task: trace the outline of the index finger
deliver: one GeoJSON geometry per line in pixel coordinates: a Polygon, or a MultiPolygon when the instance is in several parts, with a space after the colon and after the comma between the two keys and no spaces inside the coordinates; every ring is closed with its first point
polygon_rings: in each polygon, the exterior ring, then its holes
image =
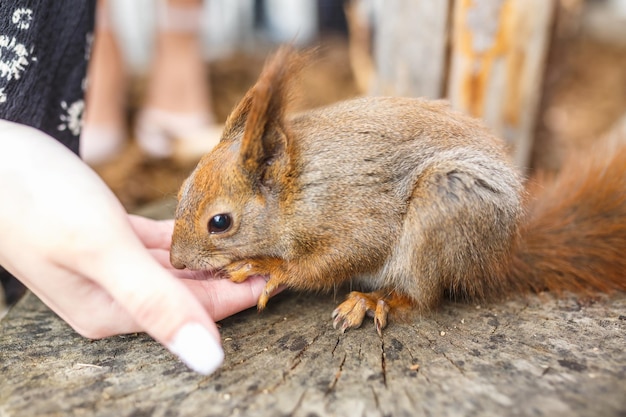
{"type": "MultiPolygon", "coordinates": [[[[192,279],[183,279],[181,280],[192,292],[204,307],[212,318],[213,320],[217,321],[251,307],[255,306],[267,282],[265,278],[261,276],[253,276],[241,283],[235,283],[227,279],[196,280],[192,279]]],[[[275,292],[278,293],[282,288],[275,292]]]]}

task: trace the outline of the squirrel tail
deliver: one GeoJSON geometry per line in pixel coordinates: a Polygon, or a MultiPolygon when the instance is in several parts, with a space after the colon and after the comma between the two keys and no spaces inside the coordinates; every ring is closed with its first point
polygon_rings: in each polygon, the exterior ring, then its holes
{"type": "Polygon", "coordinates": [[[602,146],[588,154],[570,157],[559,174],[551,179],[538,177],[529,182],[528,191],[527,216],[521,227],[519,237],[514,246],[507,286],[519,292],[540,292],[546,290],[558,293],[568,291],[586,295],[597,293],[609,293],[616,290],[626,290],[626,145],[616,146],[602,146]]]}

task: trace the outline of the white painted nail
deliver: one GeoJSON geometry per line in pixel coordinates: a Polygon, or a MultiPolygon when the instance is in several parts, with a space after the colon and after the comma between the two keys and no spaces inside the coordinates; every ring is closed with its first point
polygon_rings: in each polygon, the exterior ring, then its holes
{"type": "Polygon", "coordinates": [[[188,323],[179,329],[172,341],[168,346],[169,350],[180,358],[188,367],[197,372],[206,375],[213,373],[222,364],[224,357],[224,352],[220,345],[204,326],[197,323],[188,323]]]}

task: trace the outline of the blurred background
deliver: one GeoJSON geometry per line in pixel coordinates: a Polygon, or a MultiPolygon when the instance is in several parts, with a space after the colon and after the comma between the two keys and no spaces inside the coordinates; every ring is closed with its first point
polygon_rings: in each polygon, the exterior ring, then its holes
{"type": "MultiPolygon", "coordinates": [[[[602,140],[626,141],[626,0],[183,0],[100,0],[88,82],[82,142],[88,146],[82,151],[87,162],[99,173],[129,211],[157,218],[172,217],[178,188],[200,159],[219,139],[220,128],[231,110],[255,81],[267,56],[284,42],[303,48],[317,48],[316,58],[301,76],[292,112],[364,95],[391,95],[449,99],[452,106],[482,119],[508,143],[512,158],[527,176],[538,170],[557,172],[567,152],[580,151],[602,140]],[[185,152],[175,152],[175,143],[183,143],[185,152]]],[[[9,301],[17,299],[24,289],[16,284],[5,289],[9,301]]]]}
{"type": "MultiPolygon", "coordinates": [[[[291,43],[303,48],[318,47],[317,57],[302,77],[294,110],[319,106],[360,95],[405,95],[449,99],[454,106],[484,119],[497,133],[508,141],[516,162],[528,173],[536,169],[557,171],[565,153],[572,149],[584,148],[605,135],[626,130],[626,13],[626,0],[457,0],[453,1],[351,0],[205,0],[198,11],[200,46],[199,53],[205,66],[211,109],[218,124],[223,122],[232,108],[254,82],[268,54],[282,43],[291,43]]],[[[193,155],[182,159],[174,157],[154,158],[137,146],[132,129],[146,94],[159,29],[158,0],[109,0],[109,24],[119,42],[129,83],[123,102],[129,136],[120,151],[106,161],[92,164],[131,212],[173,196],[198,159],[193,155]]]]}

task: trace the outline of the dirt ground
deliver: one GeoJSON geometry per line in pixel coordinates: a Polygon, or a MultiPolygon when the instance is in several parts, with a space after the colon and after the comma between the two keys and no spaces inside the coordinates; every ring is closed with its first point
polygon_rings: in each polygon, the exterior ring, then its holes
{"type": "MultiPolygon", "coordinates": [[[[544,83],[544,95],[538,121],[535,148],[533,154],[533,168],[556,170],[564,152],[571,148],[583,147],[609,129],[626,111],[626,46],[597,41],[585,35],[577,34],[553,45],[544,83]]],[[[125,151],[116,160],[95,169],[110,186],[128,210],[134,210],[150,202],[174,196],[183,179],[189,174],[196,162],[180,163],[169,160],[156,161],[145,158],[134,144],[131,138],[125,151]]],[[[295,107],[299,109],[321,106],[359,94],[350,69],[347,44],[343,38],[331,38],[321,43],[317,59],[302,77],[301,88],[295,107]]],[[[255,80],[265,59],[265,53],[243,54],[210,63],[210,81],[215,112],[220,121],[224,121],[229,112],[255,80]]],[[[142,80],[134,82],[130,103],[141,102],[142,80]]],[[[129,126],[136,109],[132,104],[129,113],[129,126]]]]}

